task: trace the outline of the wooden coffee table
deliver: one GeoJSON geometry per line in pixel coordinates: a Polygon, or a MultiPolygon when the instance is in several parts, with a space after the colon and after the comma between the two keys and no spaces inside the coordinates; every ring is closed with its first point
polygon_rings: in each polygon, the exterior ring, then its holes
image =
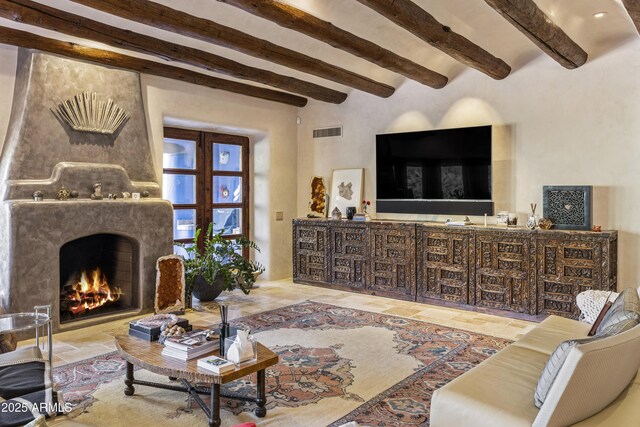
{"type": "MultiPolygon", "coordinates": [[[[233,371],[218,375],[197,367],[197,358],[188,361],[184,361],[161,355],[164,346],[156,342],[149,342],[130,336],[121,335],[115,337],[118,352],[126,362],[125,395],[130,396],[134,394],[134,384],[184,392],[189,393],[207,415],[210,427],[220,426],[220,397],[222,397],[257,403],[255,415],[261,418],[266,416],[265,369],[270,366],[275,365],[278,361],[278,355],[259,343],[257,360],[252,362],[245,362],[233,371]],[[220,390],[221,385],[246,376],[257,372],[257,392],[255,398],[235,395],[221,395],[220,390]],[[156,383],[134,379],[134,365],[151,372],[179,380],[183,386],[156,383]],[[210,394],[211,401],[208,407],[199,394],[210,394]],[[209,386],[197,385],[203,383],[209,386]]],[[[200,357],[219,354],[217,350],[200,357]]]]}

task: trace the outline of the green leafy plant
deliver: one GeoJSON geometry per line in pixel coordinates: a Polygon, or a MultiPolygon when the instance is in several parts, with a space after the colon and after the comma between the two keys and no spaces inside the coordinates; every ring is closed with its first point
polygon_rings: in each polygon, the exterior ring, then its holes
{"type": "Polygon", "coordinates": [[[249,248],[260,252],[259,248],[255,243],[244,236],[234,239],[227,239],[223,237],[224,229],[217,233],[213,233],[213,224],[210,224],[203,239],[203,248],[202,252],[197,246],[202,231],[199,227],[196,231],[192,245],[179,244],[187,253],[183,258],[185,269],[185,280],[188,293],[192,292],[194,280],[201,275],[207,283],[212,284],[218,279],[222,280],[222,289],[230,291],[238,287],[246,294],[249,293],[255,281],[256,276],[264,271],[264,267],[260,263],[246,259],[242,255],[242,248],[249,248]]]}

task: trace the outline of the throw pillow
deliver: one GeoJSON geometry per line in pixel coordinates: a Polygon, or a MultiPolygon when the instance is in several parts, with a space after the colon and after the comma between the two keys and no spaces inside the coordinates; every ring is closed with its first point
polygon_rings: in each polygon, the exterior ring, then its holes
{"type": "Polygon", "coordinates": [[[565,341],[558,345],[558,346],[551,355],[544,368],[537,384],[534,398],[536,407],[541,408],[558,374],[567,358],[570,351],[575,347],[581,344],[604,338],[604,336],[596,336],[592,337],[565,341]]]}
{"type": "Polygon", "coordinates": [[[596,332],[596,336],[616,334],[635,326],[640,320],[640,301],[636,289],[631,288],[627,288],[618,296],[604,317],[596,332]]]}

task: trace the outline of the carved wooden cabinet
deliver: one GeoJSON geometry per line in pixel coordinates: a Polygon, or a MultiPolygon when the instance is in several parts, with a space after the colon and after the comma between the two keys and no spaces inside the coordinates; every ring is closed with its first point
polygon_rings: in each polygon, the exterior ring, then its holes
{"type": "Polygon", "coordinates": [[[349,288],[364,289],[367,276],[368,259],[369,231],[364,223],[342,222],[338,225],[330,227],[330,247],[331,251],[330,260],[330,277],[333,284],[343,285],[349,288]]]}
{"type": "Polygon", "coordinates": [[[414,224],[392,223],[376,223],[369,226],[370,234],[370,279],[367,285],[367,289],[380,295],[395,296],[405,299],[415,300],[416,289],[415,248],[415,228],[414,224]]]}
{"type": "Polygon", "coordinates": [[[330,277],[328,273],[329,248],[328,241],[329,228],[325,225],[312,223],[304,223],[300,222],[293,225],[293,239],[294,245],[293,252],[294,256],[293,263],[294,271],[293,276],[294,280],[312,282],[327,282],[330,277]]]}
{"type": "Polygon", "coordinates": [[[469,232],[463,229],[445,229],[441,227],[430,227],[422,225],[416,225],[417,243],[417,301],[424,301],[429,298],[440,299],[460,303],[469,304],[474,294],[469,292],[469,268],[474,252],[469,250],[469,232]]]}
{"type": "Polygon", "coordinates": [[[615,291],[617,286],[617,270],[616,266],[617,250],[617,240],[613,240],[606,235],[592,234],[578,238],[574,235],[563,233],[552,233],[537,238],[537,275],[538,297],[538,312],[544,314],[553,314],[575,318],[580,314],[575,302],[576,295],[582,291],[594,289],[600,290],[615,291]]]}
{"type": "Polygon", "coordinates": [[[415,301],[442,303],[512,311],[528,315],[551,314],[577,318],[576,295],[587,289],[617,290],[617,232],[552,231],[470,226],[462,228],[448,227],[438,224],[386,221],[355,222],[320,219],[296,219],[293,225],[293,255],[294,281],[415,301]]]}
{"type": "Polygon", "coordinates": [[[502,309],[532,314],[536,313],[535,287],[532,282],[534,262],[532,258],[532,239],[526,235],[522,236],[512,232],[505,232],[492,231],[475,233],[475,267],[472,271],[471,289],[475,289],[475,304],[479,306],[502,309]]]}

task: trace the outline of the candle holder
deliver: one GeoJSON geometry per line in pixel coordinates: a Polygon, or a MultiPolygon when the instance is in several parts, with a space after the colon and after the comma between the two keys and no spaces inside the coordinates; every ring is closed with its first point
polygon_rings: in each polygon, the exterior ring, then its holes
{"type": "Polygon", "coordinates": [[[226,348],[225,347],[225,339],[230,336],[230,327],[228,323],[228,305],[220,303],[219,305],[221,320],[220,327],[219,325],[220,333],[220,338],[219,353],[220,357],[224,357],[226,348]]]}

